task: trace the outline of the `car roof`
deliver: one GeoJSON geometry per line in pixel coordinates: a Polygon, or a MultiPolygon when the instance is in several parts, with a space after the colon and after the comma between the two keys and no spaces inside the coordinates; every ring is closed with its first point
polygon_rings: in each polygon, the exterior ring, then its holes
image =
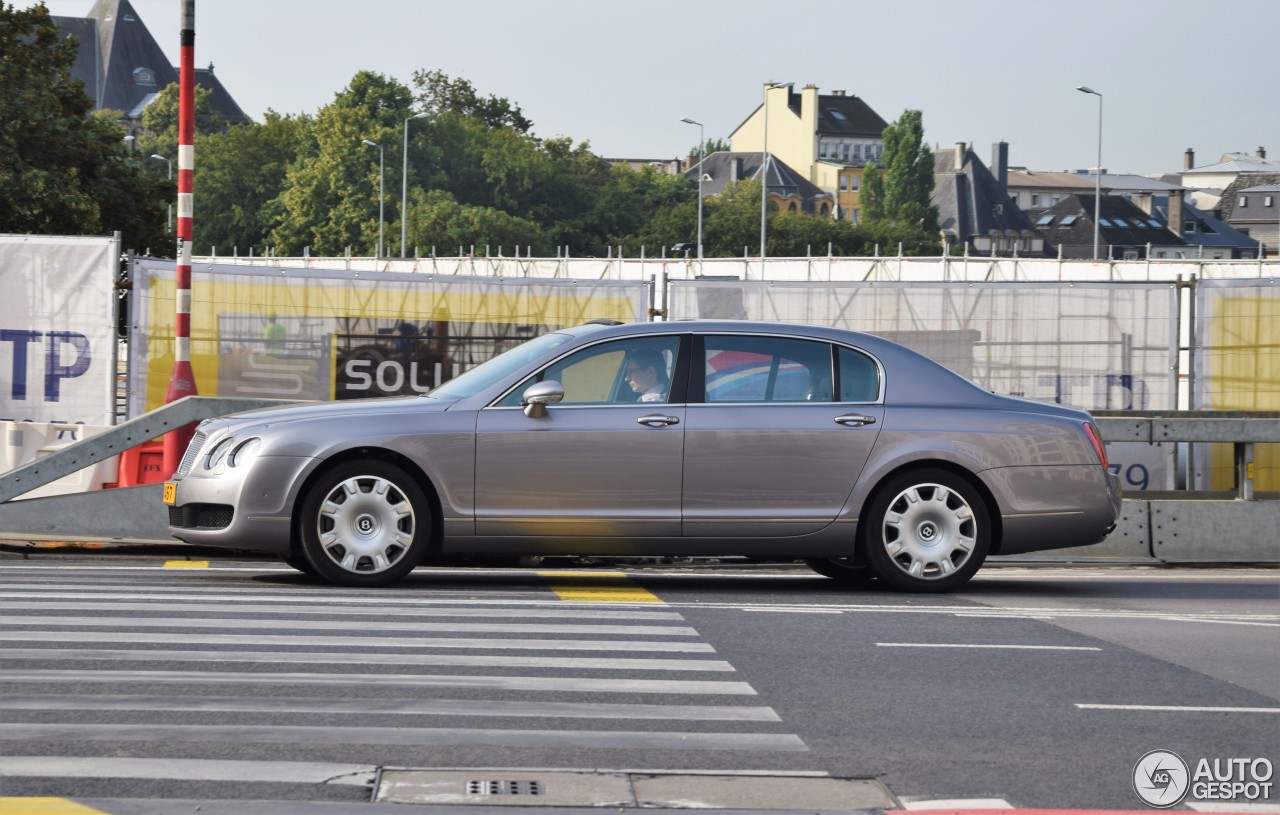
{"type": "Polygon", "coordinates": [[[701,319],[683,319],[671,321],[626,323],[591,322],[563,331],[580,336],[598,333],[603,336],[629,336],[659,333],[687,332],[696,333],[717,332],[796,335],[853,344],[869,348],[887,346],[902,348],[897,344],[875,335],[826,326],[749,320],[701,319]]]}

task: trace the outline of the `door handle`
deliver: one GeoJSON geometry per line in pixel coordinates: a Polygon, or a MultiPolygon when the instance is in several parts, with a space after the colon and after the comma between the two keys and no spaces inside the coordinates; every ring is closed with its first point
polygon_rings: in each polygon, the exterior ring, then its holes
{"type": "Polygon", "coordinates": [[[679,418],[674,416],[660,415],[647,415],[638,418],[636,422],[651,427],[659,427],[679,424],[679,418]]]}
{"type": "Polygon", "coordinates": [[[835,418],[834,421],[839,424],[846,426],[860,426],[874,424],[876,421],[875,417],[856,414],[847,414],[835,418]]]}

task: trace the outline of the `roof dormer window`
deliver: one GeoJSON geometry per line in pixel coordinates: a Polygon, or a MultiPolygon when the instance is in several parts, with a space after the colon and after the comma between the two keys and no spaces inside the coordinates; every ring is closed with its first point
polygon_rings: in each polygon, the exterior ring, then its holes
{"type": "Polygon", "coordinates": [[[136,85],[154,87],[156,84],[155,72],[150,69],[144,67],[134,68],[133,75],[134,81],[136,85]]]}

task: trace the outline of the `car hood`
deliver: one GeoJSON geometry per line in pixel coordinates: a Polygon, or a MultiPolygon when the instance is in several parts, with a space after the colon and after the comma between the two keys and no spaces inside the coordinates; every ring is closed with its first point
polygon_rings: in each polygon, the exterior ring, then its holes
{"type": "Polygon", "coordinates": [[[374,421],[392,416],[411,414],[418,415],[443,412],[454,402],[423,398],[419,396],[394,397],[328,402],[306,403],[282,407],[271,407],[233,414],[204,422],[200,429],[207,434],[224,431],[239,434],[251,430],[259,432],[273,426],[338,419],[347,420],[364,417],[374,421]]]}

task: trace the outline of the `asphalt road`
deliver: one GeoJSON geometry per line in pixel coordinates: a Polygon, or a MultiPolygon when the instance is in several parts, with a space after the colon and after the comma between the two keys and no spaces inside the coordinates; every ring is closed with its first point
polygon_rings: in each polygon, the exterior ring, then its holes
{"type": "MultiPolygon", "coordinates": [[[[710,791],[724,777],[741,788],[749,778],[771,785],[787,805],[768,804],[768,793],[751,792],[757,809],[1000,808],[1143,809],[1133,787],[1134,763],[1153,749],[1173,750],[1195,768],[1199,759],[1280,758],[1280,574],[1276,570],[991,565],[960,593],[916,596],[841,587],[800,567],[626,569],[625,578],[597,569],[570,574],[553,570],[421,569],[399,586],[370,592],[333,588],[268,561],[166,561],[162,555],[41,551],[32,556],[0,552],[0,803],[31,797],[69,798],[103,813],[152,813],[181,802],[212,812],[360,811],[375,792],[383,802],[432,803],[430,789],[397,769],[462,770],[479,780],[533,780],[566,792],[566,806],[604,803],[591,779],[685,779],[681,793],[647,798],[661,808],[710,791]],[[845,806],[833,805],[819,788],[834,778],[866,782],[845,806]]],[[[1233,811],[1280,811],[1274,777],[1269,797],[1231,802],[1233,811]]],[[[1189,798],[1179,808],[1211,809],[1210,803],[1189,798]]]]}

